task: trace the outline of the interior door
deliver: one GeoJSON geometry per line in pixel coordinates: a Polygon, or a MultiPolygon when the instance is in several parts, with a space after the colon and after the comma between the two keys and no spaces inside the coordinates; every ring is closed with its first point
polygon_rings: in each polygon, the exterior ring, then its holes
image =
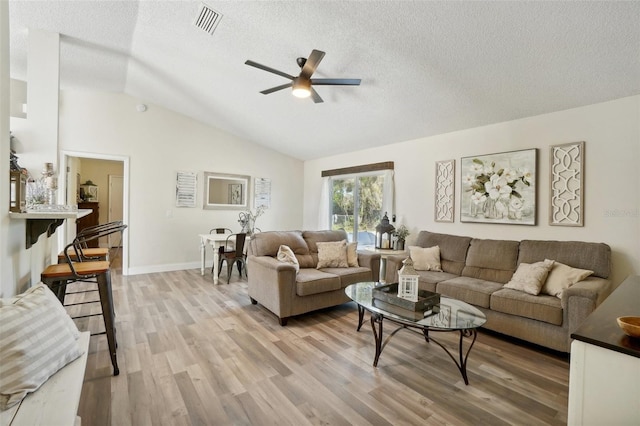
{"type": "MultiPolygon", "coordinates": [[[[108,222],[119,221],[123,219],[123,176],[108,175],[108,222]]],[[[120,244],[120,233],[109,235],[109,247],[112,248],[120,244]]]]}

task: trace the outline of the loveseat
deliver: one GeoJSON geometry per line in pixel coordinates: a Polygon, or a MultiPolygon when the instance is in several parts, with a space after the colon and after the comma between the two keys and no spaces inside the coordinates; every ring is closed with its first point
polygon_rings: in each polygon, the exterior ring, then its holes
{"type": "Polygon", "coordinates": [[[357,252],[357,266],[318,268],[318,243],[325,243],[347,241],[346,231],[328,231],[274,231],[257,233],[251,238],[247,252],[248,292],[253,304],[259,303],[277,316],[281,325],[285,326],[289,317],[328,307],[339,305],[350,301],[343,290],[347,286],[356,282],[379,281],[380,255],[372,252],[357,252]],[[289,247],[294,252],[300,271],[296,273],[296,265],[278,260],[277,255],[282,245],[289,247]]]}
{"type": "MultiPolygon", "coordinates": [[[[482,239],[420,231],[414,246],[425,248],[439,246],[441,271],[427,270],[418,271],[420,288],[464,301],[478,307],[487,317],[487,321],[483,327],[494,331],[566,353],[570,352],[571,335],[587,317],[612,292],[611,283],[608,279],[610,273],[611,249],[607,244],[585,242],[528,240],[518,241],[482,239]],[[556,296],[543,293],[536,295],[506,287],[521,263],[531,264],[548,259],[575,268],[592,271],[591,275],[577,282],[556,296]]],[[[406,256],[388,256],[385,279],[389,282],[397,282],[399,271],[406,256]]]]}

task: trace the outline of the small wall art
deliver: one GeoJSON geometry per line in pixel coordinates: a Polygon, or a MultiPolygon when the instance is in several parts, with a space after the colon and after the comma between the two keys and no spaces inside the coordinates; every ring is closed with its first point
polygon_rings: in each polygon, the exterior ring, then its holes
{"type": "Polygon", "coordinates": [[[466,157],[461,159],[461,173],[462,177],[460,211],[461,222],[469,222],[536,225],[536,195],[537,163],[537,149],[524,150],[466,157]]]}
{"type": "Polygon", "coordinates": [[[549,224],[560,226],[584,226],[584,206],[583,202],[584,192],[584,142],[569,143],[551,146],[550,153],[550,199],[549,224]]]}
{"type": "Polygon", "coordinates": [[[179,171],[176,174],[176,207],[196,207],[197,173],[193,172],[179,171]]]}
{"type": "Polygon", "coordinates": [[[435,174],[435,198],[434,202],[435,210],[435,222],[454,222],[455,200],[455,160],[436,161],[435,174]]]}

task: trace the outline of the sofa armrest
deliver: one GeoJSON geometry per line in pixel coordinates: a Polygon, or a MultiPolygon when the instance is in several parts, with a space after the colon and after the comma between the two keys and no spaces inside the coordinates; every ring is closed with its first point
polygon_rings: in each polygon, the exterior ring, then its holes
{"type": "Polygon", "coordinates": [[[407,253],[406,255],[397,255],[387,256],[386,261],[385,280],[387,284],[394,283],[398,282],[398,271],[403,267],[403,261],[409,257],[407,253]]]}
{"type": "Polygon", "coordinates": [[[561,303],[562,307],[565,312],[565,319],[568,320],[569,333],[573,333],[604,299],[609,296],[612,290],[610,281],[599,277],[589,277],[573,285],[563,292],[561,299],[561,303]]]}
{"type": "Polygon", "coordinates": [[[292,264],[281,262],[274,258],[269,256],[258,256],[248,255],[248,293],[250,297],[274,313],[280,318],[286,318],[291,316],[293,301],[296,291],[296,273],[295,268],[292,264]]]}
{"type": "Polygon", "coordinates": [[[275,258],[268,256],[258,256],[248,255],[248,263],[251,263],[252,267],[259,267],[273,270],[278,271],[284,271],[291,270],[295,272],[295,268],[293,264],[285,262],[280,261],[275,258]]]}
{"type": "Polygon", "coordinates": [[[371,269],[372,273],[372,281],[378,282],[380,278],[380,261],[381,257],[379,253],[370,252],[364,251],[358,251],[358,266],[371,269]]]}

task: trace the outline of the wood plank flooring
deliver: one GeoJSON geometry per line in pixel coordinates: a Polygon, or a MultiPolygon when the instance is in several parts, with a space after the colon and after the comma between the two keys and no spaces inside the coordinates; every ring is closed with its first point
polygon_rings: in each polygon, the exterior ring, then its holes
{"type": "MultiPolygon", "coordinates": [[[[510,341],[490,333],[480,332],[468,362],[469,386],[465,386],[458,370],[445,352],[435,345],[427,345],[419,335],[404,330],[396,334],[383,351],[377,369],[372,366],[374,351],[373,335],[368,322],[356,333],[357,309],[353,303],[292,318],[286,327],[279,326],[275,316],[259,305],[250,305],[245,281],[234,273],[230,284],[213,285],[210,273],[203,277],[195,270],[122,277],[118,272],[112,275],[115,305],[120,375],[113,378],[105,336],[91,337],[90,351],[79,411],[83,425],[293,425],[566,425],[569,369],[567,357],[510,341]]],[[[80,329],[102,330],[101,316],[76,321],[80,329]]],[[[457,336],[451,333],[442,333],[437,336],[451,348],[456,348],[457,336]]],[[[99,304],[67,308],[74,314],[89,310],[99,313],[99,304]]],[[[68,296],[77,300],[98,296],[86,293],[68,296]]]]}

